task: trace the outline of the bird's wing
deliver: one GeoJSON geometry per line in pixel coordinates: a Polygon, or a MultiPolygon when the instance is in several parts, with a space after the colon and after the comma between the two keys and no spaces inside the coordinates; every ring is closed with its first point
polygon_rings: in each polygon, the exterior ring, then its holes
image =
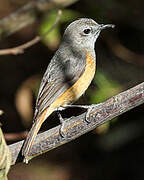
{"type": "Polygon", "coordinates": [[[34,121],[41,115],[44,110],[48,107],[60,96],[76,82],[85,70],[85,61],[83,56],[83,60],[80,60],[75,58],[72,60],[73,59],[68,59],[63,62],[60,62],[59,59],[52,61],[51,62],[48,67],[43,77],[41,82],[39,91],[36,103],[35,113],[34,117],[34,121]]]}

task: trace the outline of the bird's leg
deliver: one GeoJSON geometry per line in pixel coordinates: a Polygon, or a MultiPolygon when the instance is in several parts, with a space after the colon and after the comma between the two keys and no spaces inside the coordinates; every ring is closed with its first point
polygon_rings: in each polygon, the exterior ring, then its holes
{"type": "Polygon", "coordinates": [[[62,130],[64,125],[64,118],[62,116],[59,111],[61,110],[57,110],[57,114],[59,118],[61,126],[59,130],[59,133],[62,138],[66,137],[65,136],[62,130]]]}
{"type": "MultiPolygon", "coordinates": [[[[90,123],[89,116],[90,118],[90,114],[93,108],[97,108],[101,105],[103,104],[101,103],[97,104],[94,104],[88,105],[87,104],[85,108],[87,108],[87,113],[86,114],[85,121],[88,123],[90,123]]],[[[84,108],[84,107],[83,106],[83,108],[84,108]]]]}
{"type": "Polygon", "coordinates": [[[66,105],[62,107],[62,106],[57,109],[60,111],[65,110],[67,108],[71,107],[75,107],[87,109],[87,111],[85,121],[88,123],[90,123],[89,119],[90,113],[93,108],[97,108],[103,104],[101,103],[97,104],[85,105],[66,105]]]}

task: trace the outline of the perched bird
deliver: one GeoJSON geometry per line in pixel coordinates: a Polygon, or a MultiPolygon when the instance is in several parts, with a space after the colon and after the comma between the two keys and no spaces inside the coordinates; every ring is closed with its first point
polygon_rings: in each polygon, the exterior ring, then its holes
{"type": "Polygon", "coordinates": [[[71,23],[66,29],[63,36],[62,41],[58,49],[55,54],[51,60],[43,77],[41,82],[37,99],[36,104],[34,118],[34,122],[30,131],[27,137],[22,150],[22,154],[24,157],[24,161],[28,163],[28,155],[37,134],[43,122],[49,117],[52,112],[68,107],[78,99],[87,89],[94,77],[96,68],[96,56],[94,48],[95,47],[95,43],[101,31],[106,28],[113,27],[115,25],[107,24],[109,25],[98,24],[92,19],[85,18],[81,18],[71,23]]]}

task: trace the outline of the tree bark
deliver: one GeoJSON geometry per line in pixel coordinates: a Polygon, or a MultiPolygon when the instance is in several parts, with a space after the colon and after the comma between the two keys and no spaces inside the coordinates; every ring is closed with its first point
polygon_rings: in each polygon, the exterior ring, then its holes
{"type": "MultiPolygon", "coordinates": [[[[62,129],[64,135],[64,139],[60,134],[59,132],[60,128],[60,125],[56,127],[37,135],[36,139],[32,148],[29,155],[29,160],[36,156],[37,156],[53,149],[75,139],[84,134],[94,129],[104,123],[108,121],[141,104],[144,103],[144,82],[132,88],[117,95],[112,97],[106,101],[97,105],[90,110],[89,119],[90,123],[89,123],[85,121],[86,113],[86,112],[76,117],[71,117],[70,119],[66,119],[65,122],[64,126],[62,129]]],[[[21,152],[20,152],[23,142],[24,141],[21,141],[8,146],[9,147],[12,154],[12,162],[13,166],[16,162],[18,162],[22,161],[21,152]]]]}

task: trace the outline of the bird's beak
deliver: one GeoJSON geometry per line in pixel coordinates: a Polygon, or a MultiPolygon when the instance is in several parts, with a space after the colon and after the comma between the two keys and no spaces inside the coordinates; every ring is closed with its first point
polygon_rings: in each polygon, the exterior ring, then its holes
{"type": "Polygon", "coordinates": [[[105,24],[107,25],[103,24],[100,24],[99,27],[100,31],[101,30],[108,28],[114,28],[115,26],[116,25],[110,24],[105,24]]]}

